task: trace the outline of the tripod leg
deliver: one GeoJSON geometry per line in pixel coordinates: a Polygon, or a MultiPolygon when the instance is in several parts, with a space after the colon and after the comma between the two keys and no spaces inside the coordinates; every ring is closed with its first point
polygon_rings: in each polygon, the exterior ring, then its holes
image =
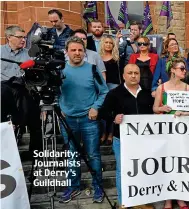
{"type": "Polygon", "coordinates": [[[37,166],[34,170],[34,166],[35,160],[34,156],[32,156],[32,166],[31,173],[29,179],[31,184],[30,185],[29,194],[28,192],[29,200],[30,202],[33,188],[33,182],[35,178],[33,174],[35,170],[37,170],[38,167],[37,166]]]}
{"type": "MultiPolygon", "coordinates": [[[[57,148],[56,143],[57,145],[56,140],[56,120],[55,116],[56,118],[55,114],[54,109],[52,113],[53,119],[53,136],[51,137],[52,151],[54,151],[56,154],[57,148]]],[[[54,184],[53,189],[54,194],[56,194],[56,184],[55,186],[54,184]]],[[[53,157],[53,162],[56,162],[57,160],[56,156],[53,157]]],[[[55,165],[54,167],[53,165],[53,171],[57,170],[56,169],[55,165]]]]}
{"type": "MultiPolygon", "coordinates": [[[[44,154],[46,152],[52,153],[52,152],[56,153],[57,149],[56,142],[56,131],[55,114],[53,106],[49,105],[51,106],[44,107],[44,109],[47,108],[46,114],[44,119],[42,127],[43,127],[43,150],[44,154]],[[48,129],[47,124],[48,121],[51,125],[52,123],[52,128],[50,125],[50,130],[46,130],[48,129]],[[49,147],[47,146],[52,145],[49,147]],[[51,116],[53,117],[50,117],[51,116]]],[[[51,158],[45,157],[43,160],[43,162],[47,162],[46,165],[45,169],[52,169],[54,172],[56,169],[56,165],[55,167],[54,163],[57,160],[55,156],[51,158]],[[51,161],[53,162],[53,166],[51,167],[48,166],[48,162],[51,161]]],[[[55,183],[52,190],[48,184],[47,188],[48,192],[48,197],[50,198],[51,208],[54,208],[54,197],[56,194],[56,187],[55,183]]],[[[47,179],[48,180],[50,180],[50,176],[48,174],[47,179]]]]}

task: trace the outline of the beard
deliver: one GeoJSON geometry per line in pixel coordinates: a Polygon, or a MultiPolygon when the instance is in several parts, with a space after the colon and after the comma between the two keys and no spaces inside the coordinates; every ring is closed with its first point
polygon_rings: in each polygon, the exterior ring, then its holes
{"type": "Polygon", "coordinates": [[[137,41],[139,39],[140,35],[141,34],[137,34],[136,36],[135,34],[134,41],[137,41]]]}
{"type": "Polygon", "coordinates": [[[96,31],[92,32],[95,37],[101,37],[103,35],[103,31],[95,30],[96,31]]]}

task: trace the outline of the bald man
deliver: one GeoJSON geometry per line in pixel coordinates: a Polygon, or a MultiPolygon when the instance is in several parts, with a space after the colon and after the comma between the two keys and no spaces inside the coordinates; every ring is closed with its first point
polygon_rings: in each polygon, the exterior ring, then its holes
{"type": "MultiPolygon", "coordinates": [[[[140,80],[140,70],[137,65],[133,64],[127,64],[124,69],[123,78],[125,82],[121,84],[117,87],[109,92],[106,97],[102,108],[100,112],[101,117],[107,121],[114,122],[115,126],[114,128],[113,149],[116,160],[116,184],[118,197],[118,201],[120,206],[122,205],[121,196],[121,173],[120,150],[120,139],[119,126],[123,119],[123,115],[149,114],[154,114],[152,109],[154,100],[153,99],[150,92],[146,90],[141,88],[139,84],[140,80]]],[[[137,206],[135,208],[139,207],[143,209],[152,209],[153,207],[149,205],[143,205],[137,206]]]]}

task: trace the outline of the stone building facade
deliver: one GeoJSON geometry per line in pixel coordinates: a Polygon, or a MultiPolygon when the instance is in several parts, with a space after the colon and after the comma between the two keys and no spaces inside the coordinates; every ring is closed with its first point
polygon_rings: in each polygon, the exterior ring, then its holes
{"type": "MultiPolygon", "coordinates": [[[[34,22],[38,22],[40,24],[44,26],[50,26],[47,13],[50,9],[55,8],[59,9],[63,12],[64,18],[65,23],[69,25],[73,29],[82,27],[86,27],[85,23],[82,18],[82,15],[85,2],[83,1],[18,1],[1,1],[1,44],[4,44],[6,41],[4,35],[4,29],[8,26],[14,24],[21,26],[27,32],[29,31],[34,22]]],[[[162,1],[149,1],[152,19],[153,23],[154,33],[162,34],[164,35],[168,32],[174,32],[177,36],[180,46],[184,48],[189,50],[189,1],[175,1],[171,3],[173,14],[173,19],[171,22],[171,26],[167,31],[166,26],[166,17],[158,17],[161,9],[162,1]]],[[[104,2],[102,1],[97,2],[98,14],[99,19],[105,24],[105,15],[104,2]]]]}

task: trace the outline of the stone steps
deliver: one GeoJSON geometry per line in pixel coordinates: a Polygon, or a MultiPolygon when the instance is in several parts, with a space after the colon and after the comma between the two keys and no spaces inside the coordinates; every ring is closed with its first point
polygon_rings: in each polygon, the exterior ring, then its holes
{"type": "MultiPolygon", "coordinates": [[[[32,159],[32,152],[28,151],[29,149],[29,145],[23,145],[19,146],[19,151],[21,159],[22,162],[29,161],[33,160],[32,159]]],[[[112,147],[108,145],[102,145],[100,148],[101,156],[107,155],[105,156],[112,155],[113,155],[112,147]]],[[[64,146],[61,144],[57,144],[57,152],[61,152],[63,151],[62,147],[64,146]]],[[[48,149],[51,150],[51,146],[49,144],[48,149]]]]}
{"type": "MultiPolygon", "coordinates": [[[[101,157],[102,163],[102,168],[103,170],[101,171],[110,171],[115,170],[116,165],[115,160],[115,159],[114,155],[104,155],[101,157]]],[[[25,175],[26,176],[30,175],[31,170],[32,166],[32,161],[26,161],[22,163],[23,168],[25,175]]],[[[88,168],[84,161],[85,160],[81,160],[81,172],[88,172],[88,168]]],[[[58,170],[64,170],[65,168],[60,167],[58,168],[56,169],[58,170]]],[[[42,170],[44,170],[43,168],[42,170]]]]}
{"type": "MultiPolygon", "coordinates": [[[[103,187],[106,188],[111,188],[116,186],[115,183],[115,171],[107,171],[103,172],[103,187]]],[[[86,172],[81,174],[81,188],[84,189],[91,186],[92,185],[92,181],[91,174],[88,172],[86,172]]],[[[33,189],[32,193],[35,194],[43,194],[47,193],[47,186],[34,186],[33,184],[33,189]]],[[[65,180],[65,176],[58,176],[57,179],[58,181],[62,181],[65,180]]],[[[57,192],[61,192],[63,187],[61,186],[57,186],[56,189],[57,192]]],[[[29,190],[29,188],[31,183],[29,181],[27,177],[26,178],[26,183],[29,190]]],[[[43,176],[36,179],[40,179],[38,180],[42,181],[48,178],[43,176]]],[[[50,180],[54,179],[52,178],[54,177],[50,177],[50,180]]],[[[52,189],[53,189],[53,187],[49,187],[52,189]]]]}
{"type": "MultiPolygon", "coordinates": [[[[111,209],[110,205],[106,199],[101,203],[92,203],[93,190],[91,190],[91,193],[88,197],[85,193],[85,189],[91,187],[92,180],[91,175],[88,171],[87,167],[82,159],[81,164],[81,169],[82,173],[81,180],[82,190],[81,195],[77,196],[73,200],[66,204],[62,204],[58,202],[59,197],[64,188],[62,187],[56,187],[56,195],[54,198],[54,208],[57,209],[111,209]]],[[[103,175],[103,186],[112,204],[113,204],[117,201],[115,173],[116,168],[115,167],[115,160],[111,146],[104,145],[100,147],[102,159],[103,175]]],[[[19,150],[26,179],[27,188],[29,189],[31,183],[28,180],[29,175],[30,177],[32,153],[28,151],[29,145],[28,147],[29,141],[29,135],[25,133],[23,137],[19,144],[19,150]]],[[[48,191],[47,187],[41,187],[33,186],[31,201],[31,209],[51,209],[50,199],[48,195],[47,196],[48,191]]],[[[57,140],[57,151],[62,151],[62,137],[58,135],[57,140]]],[[[164,205],[164,201],[160,202],[153,203],[153,206],[157,209],[163,209],[164,205]]],[[[174,203],[174,209],[179,209],[178,205],[174,203]]],[[[58,177],[59,180],[63,179],[63,177],[58,177]]],[[[50,187],[51,191],[53,190],[53,187],[50,187]]],[[[49,145],[49,150],[51,147],[49,145]]]]}
{"type": "MultiPolygon", "coordinates": [[[[63,191],[64,187],[56,187],[56,195],[54,198],[54,208],[57,209],[111,209],[110,205],[106,199],[101,203],[92,203],[93,190],[91,190],[91,193],[88,197],[85,193],[85,189],[91,187],[92,180],[91,175],[88,171],[87,167],[82,159],[81,164],[81,169],[82,173],[81,180],[82,190],[81,195],[77,196],[73,200],[66,204],[62,204],[58,202],[59,197],[63,191]]],[[[112,204],[113,204],[117,201],[115,173],[116,168],[115,167],[115,160],[111,146],[104,145],[100,147],[102,159],[103,175],[103,186],[112,204]]],[[[31,209],[51,209],[50,199],[48,195],[47,196],[48,190],[47,186],[41,187],[33,186],[31,201],[31,209]]],[[[24,172],[26,180],[28,190],[31,184],[28,179],[29,175],[30,177],[32,153],[28,151],[29,135],[24,133],[23,139],[19,143],[19,150],[23,166],[24,172]]],[[[57,151],[62,151],[62,137],[58,135],[57,140],[57,151]]],[[[156,209],[163,209],[164,205],[164,201],[158,202],[153,204],[156,209]]],[[[179,209],[178,205],[174,205],[174,209],[179,209]]],[[[58,179],[63,181],[63,177],[58,176],[58,179]]],[[[50,187],[50,190],[53,191],[53,187],[50,187]]],[[[51,147],[49,145],[49,150],[51,147]]]]}
{"type": "MultiPolygon", "coordinates": [[[[76,197],[70,202],[66,204],[59,203],[59,207],[66,206],[66,207],[74,204],[78,205],[78,202],[83,203],[88,203],[88,204],[92,203],[92,199],[94,192],[95,191],[91,190],[91,194],[90,195],[86,195],[85,192],[85,190],[82,190],[80,195],[76,197]]],[[[49,204],[50,199],[48,195],[46,194],[39,194],[35,195],[32,195],[31,199],[32,205],[36,205],[42,202],[46,203],[44,204],[49,204]]],[[[112,202],[113,204],[115,201],[117,196],[116,193],[116,189],[117,188],[113,187],[110,189],[105,189],[105,191],[108,197],[112,202]]],[[[57,202],[58,202],[59,198],[60,197],[62,193],[61,192],[57,192],[55,198],[54,196],[54,201],[57,202]]],[[[104,202],[107,202],[106,198],[105,197],[104,202]]],[[[97,205],[99,205],[98,203],[97,205]]]]}
{"type": "MultiPolygon", "coordinates": [[[[88,196],[85,193],[85,189],[91,187],[92,181],[91,175],[84,161],[81,159],[81,170],[82,174],[81,179],[81,185],[82,193],[72,201],[65,205],[58,202],[58,197],[61,193],[65,187],[57,186],[56,189],[57,194],[55,198],[54,197],[55,203],[55,208],[64,208],[66,207],[71,209],[76,208],[92,208],[96,209],[105,208],[110,208],[106,199],[102,204],[92,204],[92,194],[88,196]]],[[[114,202],[117,198],[116,190],[115,185],[115,158],[113,154],[112,147],[107,145],[102,145],[100,149],[102,161],[103,175],[103,186],[111,200],[114,202]]],[[[28,151],[29,147],[29,135],[25,133],[23,137],[19,144],[19,150],[23,167],[24,172],[26,179],[26,183],[29,192],[29,189],[31,184],[28,180],[30,176],[32,165],[32,153],[28,151]]],[[[48,196],[47,197],[48,189],[46,186],[38,187],[40,186],[33,186],[32,190],[31,207],[33,209],[41,209],[50,208],[50,200],[48,196]]],[[[61,136],[57,136],[57,151],[59,152],[63,151],[62,140],[63,140],[61,136]]],[[[57,180],[64,180],[65,177],[58,176],[57,180]]],[[[47,149],[51,150],[51,145],[49,145],[47,149]]],[[[48,177],[39,177],[43,180],[48,177]]],[[[53,187],[48,188],[53,192],[53,187]]],[[[59,168],[56,170],[62,170],[65,168],[59,168]]],[[[60,157],[58,160],[62,160],[60,157]]]]}

